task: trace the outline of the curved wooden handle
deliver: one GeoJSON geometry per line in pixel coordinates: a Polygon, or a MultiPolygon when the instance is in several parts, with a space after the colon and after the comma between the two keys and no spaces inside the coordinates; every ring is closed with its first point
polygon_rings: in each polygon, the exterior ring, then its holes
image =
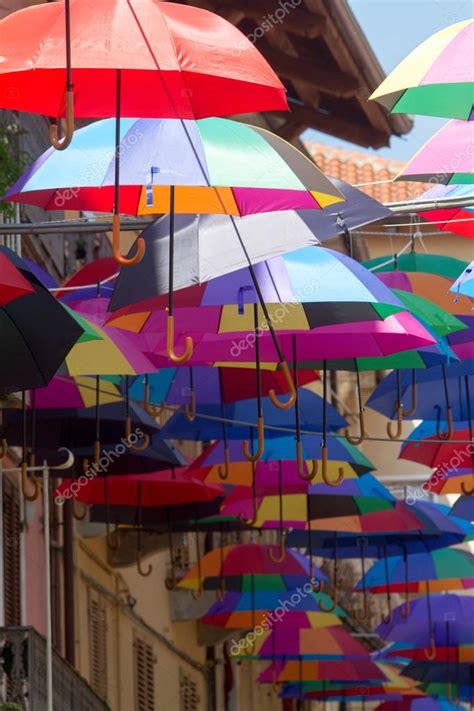
{"type": "Polygon", "coordinates": [[[433,635],[430,635],[430,647],[424,649],[424,654],[426,659],[430,661],[434,660],[436,656],[436,649],[435,640],[433,635]]]}
{"type": "Polygon", "coordinates": [[[186,417],[189,422],[193,422],[196,416],[196,395],[193,389],[190,395],[190,404],[184,406],[184,412],[186,417]]]}
{"type": "Polygon", "coordinates": [[[185,343],[185,352],[180,356],[177,355],[174,350],[174,315],[168,315],[167,320],[167,352],[168,356],[174,363],[181,364],[189,361],[193,354],[193,340],[190,336],[186,336],[185,343]]]}
{"type": "Polygon", "coordinates": [[[138,264],[143,258],[145,251],[145,240],[140,236],[136,241],[136,252],[134,256],[130,258],[123,256],[120,251],[120,215],[114,215],[112,216],[113,232],[113,240],[112,244],[113,250],[113,255],[116,261],[123,266],[132,266],[138,264]]]}
{"type": "Polygon", "coordinates": [[[413,370],[412,377],[412,405],[410,409],[402,411],[405,418],[412,416],[415,412],[417,408],[417,390],[416,377],[415,370],[413,370]]]}
{"type": "Polygon", "coordinates": [[[164,409],[163,405],[159,406],[150,403],[150,387],[147,382],[144,386],[144,394],[143,409],[152,417],[157,417],[161,415],[164,409]]]}
{"type": "Polygon", "coordinates": [[[403,619],[407,620],[410,614],[411,604],[411,603],[409,595],[409,593],[408,592],[404,603],[400,608],[400,614],[403,619]]]}
{"type": "Polygon", "coordinates": [[[382,620],[385,624],[389,624],[392,620],[393,615],[392,610],[391,602],[391,598],[390,593],[387,597],[387,601],[388,611],[386,615],[382,614],[381,618],[382,620]]]}
{"type": "Polygon", "coordinates": [[[474,496],[474,487],[473,487],[470,489],[468,489],[465,483],[466,482],[461,482],[461,489],[463,494],[467,496],[474,496]]]}
{"type": "Polygon", "coordinates": [[[296,452],[297,470],[300,478],[305,481],[312,481],[315,477],[318,471],[318,460],[312,460],[311,468],[307,465],[308,472],[306,474],[302,452],[302,445],[301,441],[297,441],[296,446],[296,452]]]}
{"type": "Polygon", "coordinates": [[[85,519],[87,514],[87,506],[78,501],[77,499],[73,499],[72,504],[72,515],[75,520],[81,521],[85,519]]]}
{"type": "MultiPolygon", "coordinates": [[[[148,433],[144,433],[141,444],[129,444],[130,449],[137,451],[142,451],[146,450],[149,446],[151,441],[148,433]]],[[[132,434],[131,429],[131,417],[126,415],[125,420],[125,439],[129,440],[132,434]]]]}
{"type": "Polygon", "coordinates": [[[67,90],[66,95],[66,126],[64,136],[60,139],[58,139],[58,127],[57,123],[52,123],[49,128],[49,136],[51,145],[57,150],[61,151],[66,149],[71,143],[74,133],[74,90],[67,90]]]}
{"type": "Polygon", "coordinates": [[[230,471],[230,455],[228,446],[225,446],[224,451],[224,463],[223,468],[219,464],[218,469],[218,475],[221,480],[225,480],[228,478],[230,471]]]}
{"type": "Polygon", "coordinates": [[[147,577],[151,574],[152,570],[153,569],[151,564],[148,564],[147,570],[143,568],[142,559],[142,555],[140,550],[137,550],[137,558],[136,562],[137,568],[138,573],[143,577],[147,577]]]}
{"type": "Polygon", "coordinates": [[[116,551],[118,548],[118,542],[115,530],[111,532],[109,523],[107,521],[106,528],[106,542],[108,549],[112,551],[116,551]],[[111,541],[113,540],[114,542],[111,541]]]}
{"type": "Polygon", "coordinates": [[[225,587],[225,583],[223,578],[221,578],[220,582],[217,588],[216,589],[216,599],[220,602],[222,602],[225,598],[225,592],[226,594],[225,587]]]}
{"type": "Polygon", "coordinates": [[[99,464],[101,449],[101,445],[100,440],[95,440],[94,444],[93,455],[93,460],[94,464],[98,465],[99,464]]]}
{"type": "Polygon", "coordinates": [[[249,443],[245,440],[243,443],[243,452],[244,456],[248,461],[252,462],[256,462],[260,460],[263,454],[264,450],[264,424],[263,417],[259,415],[257,422],[258,444],[257,450],[254,455],[251,453],[249,443]]]}
{"type": "Polygon", "coordinates": [[[295,404],[297,395],[295,385],[289,369],[289,367],[286,361],[282,361],[280,364],[280,368],[284,375],[288,386],[289,395],[289,399],[284,402],[278,400],[274,389],[269,390],[268,395],[274,406],[280,409],[290,409],[295,404]]]}
{"type": "Polygon", "coordinates": [[[286,529],[280,532],[279,550],[279,554],[274,554],[272,546],[268,550],[269,558],[275,563],[281,563],[285,558],[286,553],[285,544],[285,539],[288,533],[286,529]]]}
{"type": "Polygon", "coordinates": [[[328,476],[327,471],[327,461],[328,457],[326,444],[322,449],[322,478],[325,484],[332,487],[337,487],[341,484],[344,479],[344,471],[342,467],[339,467],[338,472],[338,476],[335,480],[331,480],[328,476]]]}
{"type": "Polygon", "coordinates": [[[445,433],[441,433],[438,424],[437,429],[437,438],[444,440],[451,440],[453,433],[453,423],[452,412],[451,407],[447,407],[447,420],[448,428],[445,433]]]}
{"type": "Polygon", "coordinates": [[[335,580],[334,587],[333,596],[330,603],[327,607],[323,605],[323,600],[320,600],[318,604],[322,612],[331,612],[335,610],[337,606],[338,602],[338,590],[337,583],[335,580]]]}
{"type": "Polygon", "coordinates": [[[366,435],[365,430],[365,425],[363,412],[361,411],[359,414],[360,436],[351,436],[349,429],[345,428],[345,434],[346,440],[350,443],[354,445],[360,445],[364,440],[366,435]]]}
{"type": "Polygon", "coordinates": [[[397,404],[396,410],[397,414],[397,428],[395,432],[392,431],[392,421],[388,421],[387,424],[386,429],[388,437],[393,440],[398,439],[401,435],[402,431],[403,419],[402,421],[403,415],[403,410],[401,405],[397,404]]]}
{"type": "Polygon", "coordinates": [[[28,480],[27,471],[27,463],[22,461],[21,466],[21,489],[23,497],[28,501],[35,501],[38,497],[40,493],[40,486],[38,480],[33,475],[31,478],[31,482],[33,485],[33,490],[30,494],[27,490],[28,486],[27,485],[28,480]]]}
{"type": "Polygon", "coordinates": [[[358,611],[355,612],[355,616],[358,621],[361,622],[368,620],[369,616],[369,601],[368,596],[365,590],[364,589],[363,608],[363,609],[361,613],[358,611]]]}

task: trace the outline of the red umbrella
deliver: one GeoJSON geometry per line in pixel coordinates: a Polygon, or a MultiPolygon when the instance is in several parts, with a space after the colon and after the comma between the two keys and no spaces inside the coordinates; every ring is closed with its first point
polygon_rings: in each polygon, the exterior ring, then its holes
{"type": "Polygon", "coordinates": [[[235,27],[223,18],[200,8],[155,0],[97,0],[93,3],[85,3],[81,0],[67,0],[25,8],[8,16],[0,22],[0,108],[36,112],[51,116],[66,116],[66,132],[63,140],[58,140],[57,124],[50,127],[51,142],[57,150],[66,148],[72,140],[75,117],[116,117],[115,166],[114,255],[123,264],[136,263],[143,257],[144,241],[139,239],[134,257],[128,260],[119,253],[120,117],[152,117],[190,119],[274,110],[287,110],[285,89],[274,72],[252,43],[235,27]]]}
{"type": "Polygon", "coordinates": [[[6,254],[0,252],[0,306],[7,304],[15,299],[25,295],[34,293],[34,289],[27,280],[10,260],[6,254]]]}

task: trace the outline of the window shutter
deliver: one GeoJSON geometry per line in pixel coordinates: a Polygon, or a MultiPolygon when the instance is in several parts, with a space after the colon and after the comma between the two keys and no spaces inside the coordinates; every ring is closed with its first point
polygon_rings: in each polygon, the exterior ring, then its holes
{"type": "Polygon", "coordinates": [[[19,493],[17,488],[6,476],[3,480],[3,562],[5,626],[21,626],[21,612],[20,549],[20,533],[21,529],[19,493]]]}
{"type": "Polygon", "coordinates": [[[134,642],[135,660],[135,683],[136,711],[155,711],[155,667],[156,659],[152,645],[140,637],[136,637],[134,642]]]}
{"type": "Polygon", "coordinates": [[[93,590],[89,589],[88,594],[89,630],[90,672],[90,683],[95,692],[106,701],[108,688],[108,680],[107,659],[108,655],[107,642],[107,626],[106,603],[100,594],[93,590]]]}
{"type": "Polygon", "coordinates": [[[180,711],[199,711],[199,705],[200,699],[198,693],[198,686],[196,680],[181,669],[180,672],[180,711]]]}

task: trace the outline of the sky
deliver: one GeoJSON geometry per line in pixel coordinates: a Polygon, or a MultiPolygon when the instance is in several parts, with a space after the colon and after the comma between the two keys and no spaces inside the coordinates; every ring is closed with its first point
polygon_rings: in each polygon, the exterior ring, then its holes
{"type": "MultiPolygon", "coordinates": [[[[434,33],[453,23],[472,18],[474,14],[474,0],[349,0],[349,4],[384,70],[387,74],[413,49],[425,39],[434,33]]],[[[376,153],[388,158],[406,161],[435,133],[446,120],[427,117],[414,117],[414,128],[405,136],[400,138],[392,137],[390,148],[379,149],[376,153]]],[[[315,140],[342,147],[354,148],[353,144],[310,130],[303,135],[305,139],[315,140]]]]}

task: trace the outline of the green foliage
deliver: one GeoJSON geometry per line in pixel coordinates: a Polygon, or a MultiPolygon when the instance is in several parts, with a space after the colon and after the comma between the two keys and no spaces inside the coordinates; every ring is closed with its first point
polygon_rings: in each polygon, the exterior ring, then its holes
{"type": "Polygon", "coordinates": [[[15,703],[3,703],[1,704],[0,705],[0,711],[22,711],[22,709],[20,705],[15,703]]]}
{"type": "MultiPolygon", "coordinates": [[[[14,183],[20,176],[24,169],[30,161],[29,155],[25,152],[19,150],[18,129],[17,123],[12,122],[8,123],[0,121],[0,196],[4,194],[14,183]]],[[[0,202],[0,212],[5,217],[9,217],[13,218],[15,215],[15,206],[11,203],[4,203],[0,202]]]]}

